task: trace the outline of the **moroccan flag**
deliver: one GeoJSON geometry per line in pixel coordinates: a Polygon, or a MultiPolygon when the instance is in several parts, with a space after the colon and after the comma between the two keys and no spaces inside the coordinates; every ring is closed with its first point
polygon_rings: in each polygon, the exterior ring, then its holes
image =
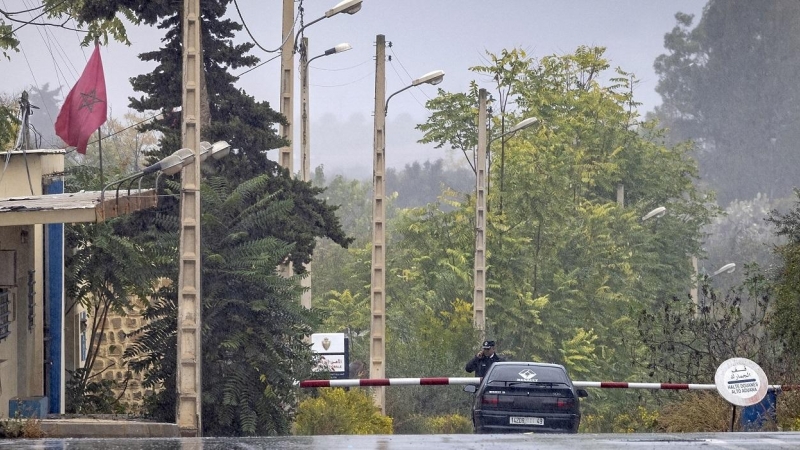
{"type": "Polygon", "coordinates": [[[98,44],[93,53],[81,76],[66,98],[57,118],[55,125],[56,134],[69,146],[76,146],[79,153],[85,154],[88,141],[92,133],[98,129],[107,119],[107,104],[106,89],[102,63],[98,44]]]}

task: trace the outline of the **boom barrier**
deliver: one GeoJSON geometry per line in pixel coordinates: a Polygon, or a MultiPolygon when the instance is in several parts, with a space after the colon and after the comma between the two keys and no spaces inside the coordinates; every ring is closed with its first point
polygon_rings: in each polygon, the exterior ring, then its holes
{"type": "MultiPolygon", "coordinates": [[[[479,385],[482,378],[474,377],[431,377],[429,378],[395,378],[361,379],[317,380],[304,380],[299,383],[301,388],[357,387],[397,386],[410,385],[479,385]]],[[[716,390],[716,384],[655,383],[644,383],[601,381],[574,381],[573,385],[577,388],[639,389],[664,390],[716,390]]],[[[769,390],[800,390],[800,385],[769,385],[769,390]]]]}

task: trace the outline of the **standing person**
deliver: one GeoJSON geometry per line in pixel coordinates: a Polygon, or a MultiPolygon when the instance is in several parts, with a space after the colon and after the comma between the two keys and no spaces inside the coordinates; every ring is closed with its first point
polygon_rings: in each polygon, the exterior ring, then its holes
{"type": "Polygon", "coordinates": [[[501,361],[501,358],[495,353],[495,341],[491,340],[485,340],[482,345],[482,350],[466,364],[465,369],[468,372],[475,372],[475,375],[482,378],[486,373],[493,363],[501,361]]]}

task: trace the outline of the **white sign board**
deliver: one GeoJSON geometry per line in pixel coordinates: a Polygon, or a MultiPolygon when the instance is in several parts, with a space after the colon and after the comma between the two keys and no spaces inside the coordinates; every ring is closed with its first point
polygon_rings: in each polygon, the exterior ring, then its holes
{"type": "Polygon", "coordinates": [[[767,378],[763,370],[754,362],[745,358],[731,358],[722,363],[716,371],[715,380],[716,387],[720,395],[733,405],[744,406],[750,406],[759,403],[766,395],[768,388],[767,378]]]}
{"type": "Polygon", "coordinates": [[[311,335],[312,351],[321,355],[328,354],[345,354],[345,333],[316,333],[311,335]]]}

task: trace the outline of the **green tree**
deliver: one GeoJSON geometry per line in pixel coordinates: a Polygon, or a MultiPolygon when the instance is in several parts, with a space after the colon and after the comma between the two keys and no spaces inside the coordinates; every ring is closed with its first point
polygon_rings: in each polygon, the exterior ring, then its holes
{"type": "Polygon", "coordinates": [[[678,13],[676,27],[665,36],[666,53],[656,58],[655,69],[660,79],[657,88],[664,102],[654,111],[668,128],[676,141],[692,139],[699,143],[697,153],[702,179],[717,191],[722,206],[735,199],[743,200],[750,199],[761,193],[772,199],[790,196],[800,165],[800,157],[793,147],[799,136],[800,107],[797,102],[798,88],[792,79],[800,69],[800,23],[795,19],[800,13],[800,3],[790,0],[764,2],[710,0],[698,23],[692,28],[694,16],[678,13]]]}
{"type": "MultiPolygon", "coordinates": [[[[275,236],[274,229],[280,225],[300,230],[306,225],[291,197],[312,197],[320,192],[303,182],[289,180],[297,190],[306,189],[313,192],[296,192],[284,197],[280,185],[288,179],[278,176],[283,172],[276,166],[272,172],[235,185],[224,176],[209,177],[203,187],[203,296],[204,433],[210,435],[288,434],[292,416],[283,408],[296,403],[294,381],[309,376],[313,358],[302,338],[316,329],[321,319],[314,311],[306,310],[299,305],[300,286],[298,277],[284,279],[275,269],[296,247],[275,236]]],[[[147,372],[146,386],[165,386],[163,390],[148,402],[153,415],[163,420],[174,420],[175,346],[176,308],[174,283],[161,288],[145,314],[151,322],[136,334],[136,343],[126,351],[132,369],[147,372]]],[[[175,242],[167,244],[164,237],[175,236],[178,224],[170,209],[157,212],[156,222],[165,228],[169,234],[149,232],[138,237],[160,243],[159,247],[176,253],[175,242]]],[[[174,278],[176,270],[168,269],[164,275],[174,278]]],[[[135,221],[148,219],[145,212],[135,217],[135,221]]],[[[325,209],[323,202],[317,202],[317,210],[325,209]]]]}
{"type": "MultiPolygon", "coordinates": [[[[676,295],[686,299],[692,276],[689,255],[700,253],[701,228],[716,211],[707,203],[714,199],[695,188],[697,170],[688,144],[667,147],[665,136],[652,121],[639,122],[632,88],[636,77],[619,69],[611,73],[602,48],[579,47],[573,54],[532,59],[522,51],[507,51],[489,60],[505,62],[472,69],[480,73],[493,73],[514,107],[504,112],[506,123],[515,123],[523,118],[538,117],[541,125],[521,131],[505,145],[505,170],[492,170],[489,181],[497,187],[504,176],[504,192],[490,191],[489,204],[498,204],[500,195],[504,196],[504,209],[491,208],[488,217],[487,333],[496,339],[503,353],[513,359],[561,362],[577,378],[590,375],[616,379],[638,379],[645,372],[647,351],[638,340],[635,318],[638,310],[657,311],[664,299],[676,295]],[[665,206],[670,214],[654,221],[642,222],[641,216],[657,206],[665,206]],[[615,202],[619,184],[625,187],[624,208],[615,202]]],[[[474,106],[466,101],[452,102],[456,94],[441,93],[427,105],[433,110],[429,122],[422,126],[427,141],[464,147],[476,141],[471,122],[455,135],[456,120],[475,120],[474,106]]],[[[460,251],[470,255],[473,243],[467,238],[460,251]]],[[[402,236],[395,247],[410,248],[402,236]]],[[[462,232],[472,235],[471,225],[462,232]]],[[[491,118],[497,127],[500,117],[491,118]]]]}
{"type": "MultiPolygon", "coordinates": [[[[788,351],[793,355],[793,362],[797,364],[800,353],[800,200],[792,210],[784,214],[773,211],[769,219],[776,228],[776,234],[786,239],[785,243],[777,247],[777,251],[781,259],[781,267],[777,276],[775,313],[773,326],[778,336],[785,340],[788,351]]],[[[795,195],[800,199],[800,191],[796,191],[795,195]]]]}
{"type": "Polygon", "coordinates": [[[0,149],[7,150],[14,146],[19,123],[18,114],[19,110],[18,101],[9,95],[0,95],[0,149]]]}

